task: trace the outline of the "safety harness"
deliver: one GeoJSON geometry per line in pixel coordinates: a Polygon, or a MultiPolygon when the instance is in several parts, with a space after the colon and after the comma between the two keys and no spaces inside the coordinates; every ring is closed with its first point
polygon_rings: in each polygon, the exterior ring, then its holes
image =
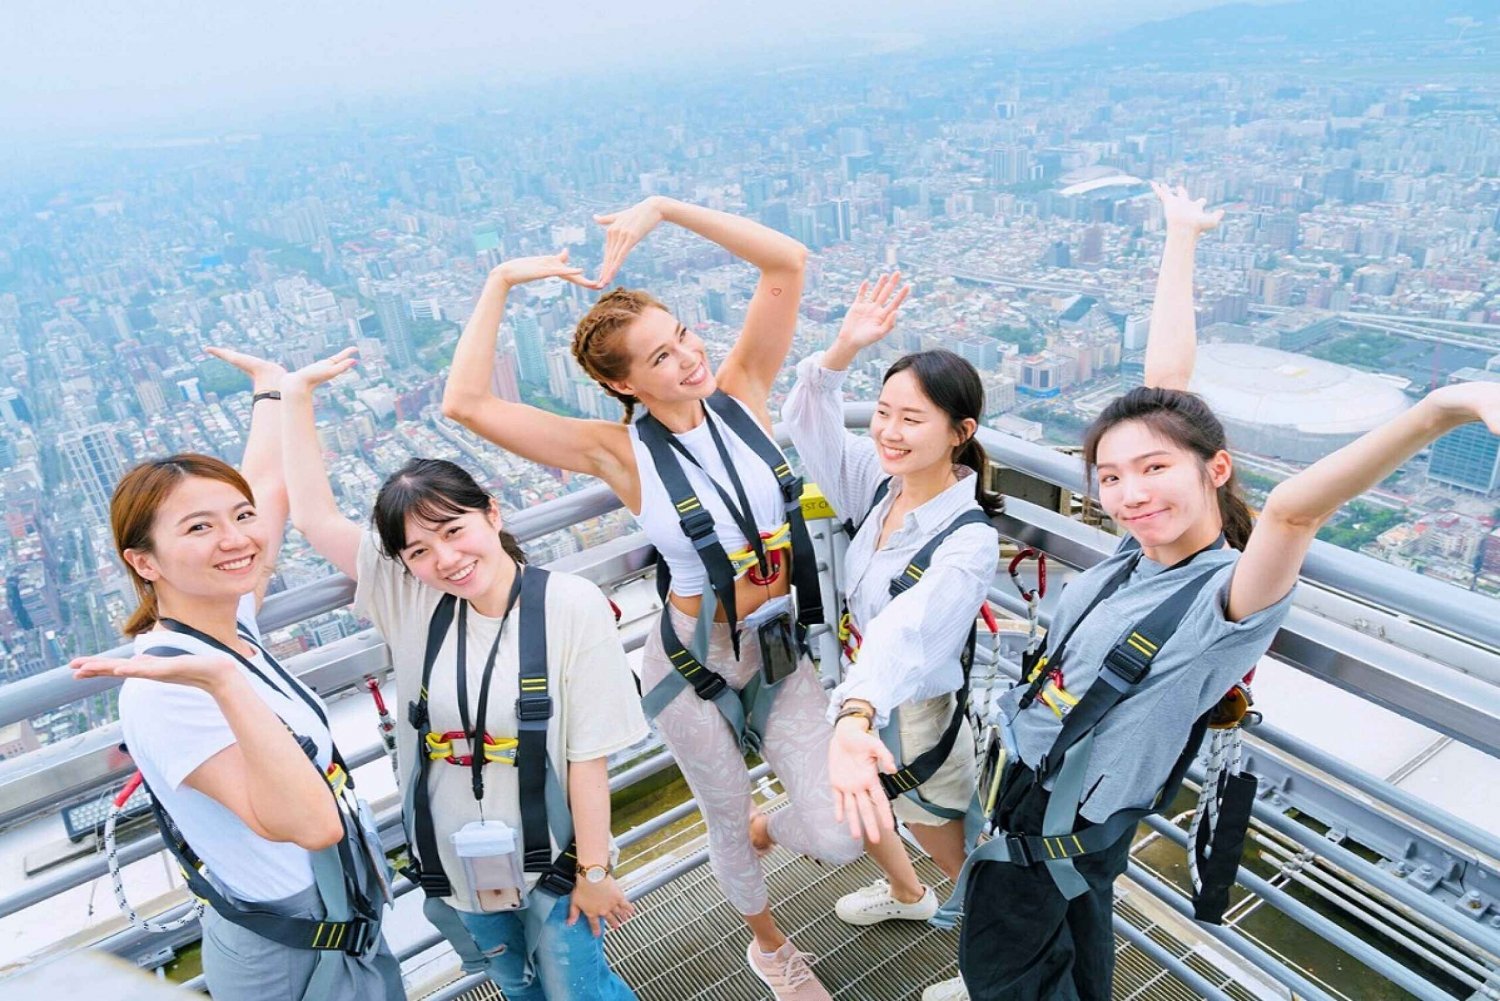
{"type": "MultiPolygon", "coordinates": [[[[976,862],[1007,862],[1018,865],[1045,864],[1060,892],[1070,900],[1088,891],[1087,883],[1074,867],[1074,859],[1108,849],[1147,816],[1164,808],[1180,785],[1218,706],[1197,719],[1165,782],[1158,789],[1149,806],[1119,810],[1101,823],[1075,832],[1089,757],[1098,725],[1112,708],[1133,694],[1147,678],[1156,655],[1175,634],[1184,616],[1221,564],[1188,577],[1109,651],[1097,677],[1078,700],[1047,703],[1064,719],[1053,743],[1035,769],[1035,783],[1054,782],[1039,835],[1023,835],[998,829],[995,812],[1005,780],[1019,760],[1004,718],[988,732],[984,766],[971,814],[977,814],[988,839],[969,854],[953,893],[933,923],[951,926],[961,908],[969,873],[976,862]]],[[[1023,656],[1023,684],[1028,685],[1017,704],[1023,712],[1049,687],[1064,659],[1069,638],[1094,610],[1128,581],[1140,559],[1139,553],[1119,567],[1065,632],[1053,653],[1043,646],[1023,656]]],[[[1226,841],[1233,839],[1235,819],[1221,814],[1210,854],[1239,860],[1226,841]]],[[[1166,571],[1188,567],[1200,554],[1223,545],[1222,534],[1214,543],[1166,571]]],[[[1217,923],[1211,908],[1199,908],[1198,919],[1217,923]]],[[[1121,552],[1139,548],[1132,537],[1121,546],[1121,552]]],[[[1210,876],[1221,882],[1222,860],[1210,876]]]]}
{"type": "Polygon", "coordinates": [[[483,969],[486,963],[453,909],[441,899],[454,892],[440,859],[427,781],[429,765],[438,760],[470,768],[476,801],[483,799],[484,767],[491,762],[511,763],[518,769],[524,872],[540,874],[522,914],[529,961],[535,951],[543,924],[557,900],[573,891],[576,875],[576,850],[567,798],[547,749],[547,728],[555,710],[549,687],[545,606],[548,572],[540,568],[518,568],[506,612],[487,657],[472,726],[467,711],[467,602],[445,593],[429,621],[421,683],[417,697],[408,703],[408,718],[416,733],[403,813],[412,854],[402,873],[421,887],[425,895],[424,913],[452,944],[468,970],[483,969]],[[483,730],[493,670],[505,624],[519,599],[519,694],[515,705],[518,736],[512,740],[496,740],[483,730]],[[457,614],[456,644],[458,702],[463,730],[439,734],[430,731],[429,688],[434,665],[457,614]],[[564,847],[554,858],[551,846],[553,840],[564,847]],[[468,743],[467,753],[456,753],[459,741],[468,743]]]}
{"type": "MultiPolygon", "coordinates": [[[[977,638],[977,621],[971,628],[959,657],[963,678],[962,687],[956,692],[954,712],[937,743],[892,773],[880,775],[881,784],[889,800],[904,795],[933,815],[949,820],[964,818],[965,812],[935,805],[922,797],[918,787],[928,781],[948,758],[958,738],[968,706],[970,679],[977,638]]],[[[938,548],[955,532],[968,524],[992,524],[983,510],[971,509],[959,514],[921,547],[902,571],[889,582],[889,594],[893,600],[918,583],[929,567],[938,548]]],[[[857,659],[863,637],[844,600],[842,607],[838,633],[842,649],[851,662],[857,659]]],[[[900,707],[895,707],[890,712],[886,726],[879,731],[881,739],[897,761],[901,762],[900,707]]],[[[878,485],[870,508],[858,523],[847,519],[844,526],[851,540],[888,493],[891,481],[888,477],[878,485]]]]}
{"type": "MultiPolygon", "coordinates": [[[[286,916],[256,905],[230,899],[206,877],[203,863],[153,794],[150,805],[167,847],[177,861],[191,892],[226,920],[285,947],[318,951],[320,958],[303,996],[308,999],[334,996],[343,965],[331,959],[341,953],[361,958],[379,945],[383,906],[390,902],[388,874],[375,868],[386,864],[376,840],[368,807],[354,797],[354,781],[336,745],[325,775],[338,805],[345,836],[335,845],[310,853],[312,870],[325,913],[321,920],[286,916]]],[[[272,689],[302,700],[326,728],[329,722],[323,709],[240,623],[237,632],[240,639],[255,646],[282,684],[277,684],[240,652],[199,630],[171,618],[160,620],[161,627],[193,638],[232,658],[272,689]]],[[[162,657],[190,656],[190,652],[176,647],[156,646],[143,651],[148,655],[162,657]]],[[[311,738],[298,735],[297,740],[313,761],[317,749],[311,738]]],[[[135,913],[125,905],[127,916],[135,913]]]]}
{"type": "Polygon", "coordinates": [[[774,440],[730,397],[720,389],[706,399],[705,420],[734,492],[733,498],[715,479],[714,488],[749,543],[745,552],[729,554],[715,531],[714,520],[690,485],[681,460],[700,464],[660,421],[647,413],[635,425],[678,516],[680,527],[698,552],[708,577],[691,646],[683,643],[672,624],[667,604],[671,577],[666,561],[657,555],[656,585],[664,607],[659,626],[663,647],[675,669],[643,695],[643,709],[653,719],[688,686],[702,700],[713,702],[734,732],[743,751],[758,753],[776,689],[759,671],[739,692],[730,687],[723,677],[706,665],[708,634],[718,605],[725,609],[735,655],[739,657],[741,640],[734,588],[738,574],[746,571],[754,582],[767,583],[781,571],[782,553],[790,549],[792,584],[797,609],[796,630],[798,647],[804,646],[807,629],[824,621],[815,556],[801,505],[803,479],[795,475],[774,440]],[[763,534],[755,523],[749,500],[724,441],[719,421],[759,456],[776,477],[787,520],[773,532],[763,534]]]}

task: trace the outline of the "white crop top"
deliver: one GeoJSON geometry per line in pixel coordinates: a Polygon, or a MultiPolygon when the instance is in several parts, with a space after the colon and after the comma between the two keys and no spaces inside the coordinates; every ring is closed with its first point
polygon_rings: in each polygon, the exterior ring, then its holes
{"type": "MultiPolygon", "coordinates": [[[[715,531],[727,554],[746,549],[748,542],[709,477],[719,482],[730,497],[736,496],[707,422],[714,421],[747,494],[756,526],[763,532],[772,532],[785,521],[785,509],[777,479],[765,462],[707,407],[705,421],[693,430],[673,436],[698,461],[698,466],[676,454],[688,480],[701,503],[714,520],[715,531]]],[[[641,482],[641,512],[634,517],[667,564],[671,574],[671,591],[685,597],[702,594],[708,576],[700,556],[683,530],[667,490],[634,423],[629,432],[641,482]]],[[[738,399],[734,402],[750,413],[738,399]]]]}

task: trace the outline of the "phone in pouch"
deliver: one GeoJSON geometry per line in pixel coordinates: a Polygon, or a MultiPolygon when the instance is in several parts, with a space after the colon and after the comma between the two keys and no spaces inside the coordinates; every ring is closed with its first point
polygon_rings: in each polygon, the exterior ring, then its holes
{"type": "Polygon", "coordinates": [[[799,661],[795,633],[792,599],[789,595],[783,595],[769,600],[745,618],[745,626],[755,630],[761,656],[761,670],[766,685],[775,685],[796,671],[799,661]]]}
{"type": "Polygon", "coordinates": [[[451,841],[461,861],[466,879],[474,891],[481,910],[487,912],[514,910],[526,906],[525,875],[515,829],[502,821],[474,821],[450,835],[451,841]]]}

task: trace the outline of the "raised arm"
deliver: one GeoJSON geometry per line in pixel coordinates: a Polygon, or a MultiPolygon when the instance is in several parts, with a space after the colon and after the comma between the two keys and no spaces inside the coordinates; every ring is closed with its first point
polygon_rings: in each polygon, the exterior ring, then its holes
{"type": "Polygon", "coordinates": [[[563,417],[534,407],[500,399],[491,390],[498,333],[510,289],[516,285],[555,276],[584,285],[594,284],[581,280],[581,270],[567,265],[567,251],[554,255],[513,259],[492,270],[455,350],[442,401],[443,414],[508,451],[534,462],[600,477],[628,503],[638,491],[626,428],[610,422],[563,417]]]}
{"type": "Polygon", "coordinates": [[[1343,505],[1383,480],[1416,452],[1450,430],[1472,421],[1483,421],[1491,431],[1500,434],[1500,384],[1475,382],[1447,386],[1436,390],[1400,416],[1324,458],[1272,489],[1232,578],[1227,616],[1237,622],[1271,605],[1285,596],[1296,582],[1303,559],[1319,528],[1343,505]]]}
{"type": "Polygon", "coordinates": [[[630,250],[663,221],[688,229],[756,267],[762,274],[747,310],[744,328],[716,375],[720,388],[746,403],[769,424],[766,406],[770,388],[790,352],[802,290],[807,250],[800,242],[751,219],[654,195],[624,211],[595,217],[607,229],[605,257],[599,278],[593,284],[601,288],[613,279],[630,250]]]}
{"type": "MultiPolygon", "coordinates": [[[[269,571],[256,588],[257,608],[262,601],[270,581],[269,568],[273,568],[283,540],[288,512],[288,503],[280,453],[282,405],[274,399],[264,399],[257,403],[252,401],[251,419],[240,468],[254,496],[257,516],[265,523],[276,527],[269,537],[266,551],[261,554],[262,564],[269,571]]],[[[247,354],[220,347],[208,347],[207,353],[239,369],[251,378],[253,396],[278,390],[286,370],[279,364],[247,354]]]]}
{"type": "Polygon", "coordinates": [[[282,455],[292,522],[318,553],[349,577],[357,579],[357,558],[362,532],[359,523],[346,517],[339,509],[331,488],[315,425],[313,394],[315,387],[354,367],[354,348],[348,348],[338,354],[314,363],[285,377],[282,382],[282,455]]]}
{"type": "Polygon", "coordinates": [[[1183,186],[1172,188],[1154,181],[1151,186],[1161,200],[1165,214],[1167,234],[1152,307],[1146,352],[1144,382],[1146,386],[1186,391],[1194,370],[1196,354],[1196,325],[1193,290],[1194,256],[1199,237],[1217,226],[1224,211],[1207,212],[1204,199],[1191,200],[1183,186]]]}
{"type": "Polygon", "coordinates": [[[898,309],[909,289],[897,288],[899,274],[882,276],[873,294],[867,281],[862,284],[843,321],[838,337],[828,350],[799,364],[797,381],[783,408],[782,418],[804,467],[842,518],[861,518],[884,474],[870,437],[853,434],[844,428],[842,384],[847,367],[861,349],[887,336],[894,326],[898,309]]]}

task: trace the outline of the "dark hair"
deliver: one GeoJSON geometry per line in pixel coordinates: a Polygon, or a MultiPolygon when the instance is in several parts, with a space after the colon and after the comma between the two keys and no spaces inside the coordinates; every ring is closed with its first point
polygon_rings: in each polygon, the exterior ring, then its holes
{"type": "Polygon", "coordinates": [[[617,334],[652,307],[666,311],[667,307],[646,292],[618,286],[598,300],[578,323],[572,344],[572,352],[581,369],[624,406],[624,423],[630,424],[638,401],[636,397],[616,391],[608,382],[624,380],[629,371],[631,360],[617,334]]]}
{"type": "Polygon", "coordinates": [[[251,504],[255,503],[251,487],[236,469],[216,457],[193,453],[181,453],[140,464],[127,471],[117,484],[111,497],[110,518],[116,548],[137,593],[138,606],[125,623],[124,632],[131,637],[152,629],[158,620],[158,605],[154,587],[140,576],[125,555],[127,550],[152,552],[152,530],[158,509],[183,480],[193,477],[223,482],[234,488],[251,504]]]}
{"type": "MultiPolygon", "coordinates": [[[[1099,443],[1105,433],[1122,423],[1138,421],[1161,437],[1191,452],[1205,465],[1219,452],[1227,450],[1226,435],[1222,424],[1205,401],[1196,394],[1180,390],[1151,387],[1137,387],[1113,400],[1088,428],[1084,436],[1083,449],[1086,473],[1085,494],[1089,495],[1095,473],[1099,443]]],[[[1242,496],[1236,474],[1231,469],[1231,475],[1216,491],[1225,538],[1232,547],[1243,550],[1254,524],[1251,513],[1242,496]]]]}
{"type": "MultiPolygon", "coordinates": [[[[883,384],[902,371],[910,371],[916,379],[923,394],[948,416],[955,430],[960,430],[963,420],[981,421],[984,408],[984,388],[978,373],[972,364],[954,353],[940,349],[911,353],[900,358],[888,368],[882,380],[883,384]]],[[[986,454],[976,435],[971,434],[955,449],[952,461],[975,470],[975,499],[988,516],[994,517],[1003,511],[1003,497],[985,489],[986,454]]]]}
{"type": "MultiPolygon", "coordinates": [[[[408,544],[406,530],[408,516],[413,516],[422,521],[435,524],[472,512],[488,512],[493,499],[463,468],[447,460],[413,458],[387,479],[377,495],[371,518],[386,557],[397,559],[408,544]]],[[[505,552],[519,564],[527,563],[526,554],[514,537],[502,529],[498,534],[505,552]]]]}

